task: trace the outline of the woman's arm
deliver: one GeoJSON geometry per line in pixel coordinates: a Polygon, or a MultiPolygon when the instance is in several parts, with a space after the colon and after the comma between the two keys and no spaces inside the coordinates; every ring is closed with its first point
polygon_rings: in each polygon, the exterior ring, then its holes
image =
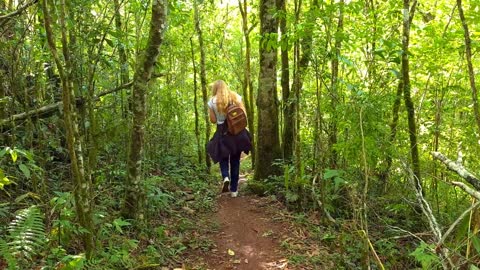
{"type": "Polygon", "coordinates": [[[209,116],[211,123],[216,123],[217,121],[215,114],[212,108],[209,107],[209,116]]]}

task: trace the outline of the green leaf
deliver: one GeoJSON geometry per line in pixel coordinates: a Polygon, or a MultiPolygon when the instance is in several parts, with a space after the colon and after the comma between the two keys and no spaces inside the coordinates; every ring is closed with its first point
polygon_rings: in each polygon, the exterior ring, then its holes
{"type": "Polygon", "coordinates": [[[472,241],[472,243],[477,252],[480,252],[480,239],[477,237],[479,236],[473,235],[471,239],[472,241]]]}
{"type": "Polygon", "coordinates": [[[121,233],[123,233],[122,227],[131,225],[132,224],[120,218],[118,218],[113,221],[113,225],[114,225],[116,230],[121,233]]]}
{"type": "Polygon", "coordinates": [[[299,195],[297,193],[291,192],[288,191],[286,194],[286,200],[289,202],[294,202],[298,200],[299,199],[299,195]]]}
{"type": "Polygon", "coordinates": [[[8,147],[5,148],[0,151],[0,158],[1,158],[6,154],[8,147]]]}
{"type": "Polygon", "coordinates": [[[340,171],[338,170],[336,170],[326,169],[323,178],[325,179],[329,179],[331,178],[340,176],[340,171]]]}
{"type": "Polygon", "coordinates": [[[29,178],[30,180],[31,174],[31,173],[27,166],[23,164],[21,164],[20,163],[19,168],[28,180],[29,178]]]}
{"type": "Polygon", "coordinates": [[[15,150],[11,150],[10,153],[13,163],[14,161],[15,163],[18,157],[18,155],[16,151],[15,150]]]}
{"type": "Polygon", "coordinates": [[[422,269],[431,269],[434,265],[439,263],[439,258],[432,251],[434,250],[435,246],[436,245],[430,244],[430,245],[424,242],[421,242],[420,244],[410,255],[414,257],[417,261],[421,263],[422,267],[422,269]]]}
{"type": "Polygon", "coordinates": [[[0,169],[0,189],[3,189],[4,186],[13,183],[6,177],[5,176],[3,170],[0,169]]]}

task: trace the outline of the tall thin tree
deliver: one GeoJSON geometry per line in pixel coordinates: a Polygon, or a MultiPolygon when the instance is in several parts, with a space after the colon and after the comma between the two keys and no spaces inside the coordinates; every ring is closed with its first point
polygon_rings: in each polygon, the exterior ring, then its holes
{"type": "Polygon", "coordinates": [[[50,9],[47,0],[42,0],[41,4],[44,16],[44,25],[50,50],[58,69],[62,86],[63,115],[66,132],[67,145],[70,158],[72,176],[75,186],[73,190],[75,201],[75,206],[80,225],[86,230],[82,233],[82,238],[87,258],[89,259],[93,256],[95,248],[95,243],[93,235],[94,230],[92,213],[91,190],[91,183],[85,173],[85,165],[81,139],[78,129],[78,121],[76,109],[74,105],[75,97],[75,92],[72,75],[74,67],[69,50],[69,45],[67,40],[68,32],[66,25],[66,7],[65,0],[61,1],[59,6],[60,16],[61,42],[62,46],[63,62],[61,59],[57,50],[55,36],[52,27],[53,23],[50,14],[50,9]]]}
{"type": "Polygon", "coordinates": [[[410,0],[403,0],[403,21],[402,42],[401,75],[403,95],[408,117],[408,127],[410,142],[410,148],[413,170],[414,176],[419,180],[416,182],[421,184],[420,165],[419,155],[417,141],[417,136],[415,118],[415,108],[411,96],[411,86],[409,72],[409,59],[408,55],[410,36],[410,29],[412,20],[415,13],[415,9],[417,4],[416,0],[413,1],[412,6],[410,6],[410,0]]]}
{"type": "Polygon", "coordinates": [[[252,166],[254,169],[255,163],[255,121],[254,123],[255,115],[255,110],[253,100],[253,82],[251,74],[251,49],[250,34],[255,24],[250,27],[248,25],[248,5],[247,0],[238,1],[240,11],[242,16],[242,28],[245,41],[245,68],[243,82],[243,92],[245,99],[245,105],[248,117],[249,117],[248,126],[251,136],[253,148],[252,151],[252,166]]]}
{"type": "Polygon", "coordinates": [[[337,142],[338,138],[337,139],[338,127],[337,128],[338,115],[337,106],[340,101],[340,94],[338,88],[339,59],[341,51],[342,43],[343,24],[344,14],[344,6],[345,2],[344,0],[340,0],[339,4],[338,2],[339,8],[338,19],[336,32],[334,40],[335,40],[333,50],[333,58],[331,62],[331,79],[330,90],[331,100],[332,118],[330,123],[329,138],[330,160],[330,165],[333,169],[337,167],[338,158],[338,154],[335,146],[337,142]]]}
{"type": "Polygon", "coordinates": [[[146,105],[148,84],[155,64],[160,51],[160,46],[163,41],[163,34],[167,25],[166,16],[168,3],[164,0],[156,0],[152,1],[151,18],[148,42],[144,53],[142,53],[135,71],[132,97],[133,105],[133,114],[131,136],[128,163],[128,174],[125,185],[125,199],[122,214],[128,218],[135,218],[141,221],[144,219],[145,193],[142,183],[142,166],[144,142],[146,111],[146,105]]]}
{"type": "MultiPolygon", "coordinates": [[[[211,132],[211,126],[209,120],[207,107],[208,97],[207,87],[206,68],[206,60],[204,42],[203,38],[203,34],[200,22],[200,15],[198,9],[198,0],[194,0],[194,18],[195,28],[197,35],[199,43],[200,57],[200,79],[202,92],[203,106],[203,114],[206,127],[205,138],[205,142],[208,142],[211,132]]],[[[207,171],[209,171],[211,166],[211,160],[208,154],[205,150],[205,158],[207,171]]]]}
{"type": "Polygon", "coordinates": [[[195,59],[195,52],[194,47],[193,38],[190,38],[191,51],[192,63],[193,71],[194,95],[194,105],[195,127],[195,136],[197,144],[198,163],[201,164],[202,162],[202,149],[200,141],[199,115],[198,110],[198,99],[197,88],[198,90],[197,81],[197,69],[195,59]]]}
{"type": "Polygon", "coordinates": [[[468,25],[465,18],[464,11],[462,5],[462,0],[457,0],[458,11],[464,31],[465,47],[465,54],[467,62],[468,72],[470,85],[472,93],[472,97],[474,114],[479,134],[480,137],[480,111],[478,101],[478,94],[476,85],[475,80],[475,73],[473,68],[472,59],[471,39],[469,30],[468,25]]]}
{"type": "Polygon", "coordinates": [[[278,2],[281,12],[279,13],[280,22],[281,44],[280,42],[281,58],[281,78],[282,100],[283,129],[282,132],[282,147],[283,157],[285,161],[291,161],[293,155],[294,143],[294,114],[295,104],[290,89],[289,49],[290,49],[287,25],[287,10],[286,8],[287,0],[281,0],[278,2]]]}

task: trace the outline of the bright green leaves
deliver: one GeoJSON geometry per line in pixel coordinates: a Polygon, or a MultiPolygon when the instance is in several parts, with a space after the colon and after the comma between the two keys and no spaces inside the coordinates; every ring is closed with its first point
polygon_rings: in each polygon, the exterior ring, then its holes
{"type": "Polygon", "coordinates": [[[262,38],[261,41],[260,47],[261,45],[261,47],[266,49],[266,51],[271,51],[277,48],[279,44],[277,41],[278,39],[278,34],[276,33],[265,33],[262,38]]]}
{"type": "Polygon", "coordinates": [[[347,181],[343,178],[344,172],[345,171],[340,170],[326,169],[324,173],[323,178],[326,180],[330,179],[333,181],[334,185],[334,190],[336,191],[343,185],[347,183],[347,181]]]}
{"type": "Polygon", "coordinates": [[[0,169],[0,190],[3,190],[3,187],[6,185],[11,184],[11,182],[5,175],[2,169],[0,169]]]}
{"type": "Polygon", "coordinates": [[[440,261],[438,256],[433,252],[435,249],[435,245],[433,244],[428,244],[424,242],[421,242],[420,244],[410,255],[414,257],[417,261],[421,263],[422,267],[422,269],[431,269],[435,268],[436,265],[440,264],[440,261]]]}
{"type": "Polygon", "coordinates": [[[120,218],[116,218],[112,223],[117,232],[122,233],[123,233],[122,227],[125,227],[130,225],[132,224],[120,218]]]}

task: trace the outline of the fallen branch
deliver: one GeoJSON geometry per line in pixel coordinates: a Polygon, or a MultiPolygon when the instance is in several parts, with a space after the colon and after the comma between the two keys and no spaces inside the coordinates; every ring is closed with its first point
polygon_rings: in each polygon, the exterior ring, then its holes
{"type": "MultiPolygon", "coordinates": [[[[55,103],[47,105],[42,107],[18,114],[13,115],[7,118],[0,120],[0,127],[4,126],[8,126],[8,125],[18,121],[33,117],[43,118],[48,117],[54,114],[59,111],[59,109],[63,106],[63,102],[61,101],[55,103]]],[[[103,96],[128,88],[133,84],[133,81],[126,84],[119,86],[115,88],[101,93],[94,97],[94,100],[97,101],[103,96]]],[[[84,104],[84,100],[81,98],[76,98],[76,106],[81,106],[84,104]]]]}
{"type": "Polygon", "coordinates": [[[473,189],[464,183],[462,182],[457,182],[453,181],[451,182],[447,182],[455,186],[459,187],[467,193],[478,200],[480,200],[480,192],[476,190],[473,189]]]}
{"type": "Polygon", "coordinates": [[[322,201],[316,197],[316,190],[315,192],[316,181],[318,174],[313,178],[312,183],[312,197],[316,199],[318,206],[323,210],[325,215],[330,222],[332,223],[336,223],[336,220],[332,217],[328,211],[323,205],[322,201]]]}
{"type": "MultiPolygon", "coordinates": [[[[436,159],[437,159],[446,165],[448,169],[449,169],[455,172],[463,178],[478,190],[480,190],[480,181],[478,178],[468,171],[459,163],[451,160],[446,157],[439,152],[431,152],[432,156],[436,159]]],[[[458,159],[461,160],[461,158],[458,159]]]]}
{"type": "Polygon", "coordinates": [[[20,7],[15,11],[4,15],[0,16],[0,27],[4,27],[2,26],[10,19],[15,16],[19,15],[25,10],[29,7],[37,3],[38,1],[39,0],[34,0],[20,7]]]}
{"type": "Polygon", "coordinates": [[[478,201],[469,208],[463,212],[449,228],[445,233],[437,244],[437,248],[441,247],[448,236],[452,233],[454,229],[466,216],[470,214],[470,212],[476,209],[480,206],[480,201],[478,201]]]}
{"type": "MultiPolygon", "coordinates": [[[[417,177],[416,177],[411,169],[407,167],[408,175],[408,179],[410,180],[411,184],[414,189],[417,200],[421,207],[423,213],[427,219],[431,230],[433,232],[434,238],[437,243],[441,243],[441,240],[443,237],[440,227],[437,222],[430,205],[426,199],[424,198],[422,188],[417,177]]],[[[448,249],[444,247],[440,247],[440,248],[433,250],[441,259],[443,269],[453,269],[454,265],[450,257],[448,249]]]]}

